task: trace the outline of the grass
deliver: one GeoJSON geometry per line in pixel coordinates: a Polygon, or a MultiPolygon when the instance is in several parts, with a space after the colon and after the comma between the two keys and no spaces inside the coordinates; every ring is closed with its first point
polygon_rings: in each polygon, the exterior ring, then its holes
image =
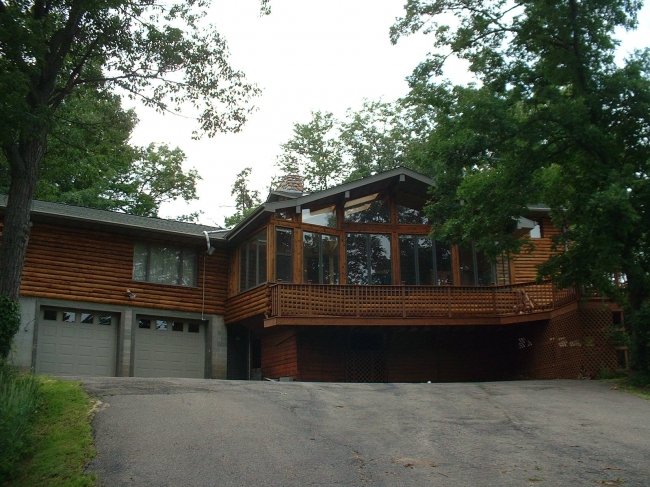
{"type": "Polygon", "coordinates": [[[34,423],[39,402],[39,382],[31,375],[23,375],[14,367],[5,363],[0,363],[0,453],[0,483],[4,479],[10,478],[14,473],[19,462],[31,449],[33,442],[33,433],[34,423]]]}
{"type": "Polygon", "coordinates": [[[90,423],[93,401],[87,396],[78,383],[64,382],[44,377],[39,377],[39,392],[41,396],[41,403],[35,423],[35,438],[33,452],[19,466],[20,474],[5,485],[15,487],[88,487],[96,485],[96,474],[84,474],[85,467],[96,454],[94,447],[90,423]]]}
{"type": "Polygon", "coordinates": [[[614,388],[633,394],[642,398],[650,401],[650,385],[639,385],[633,381],[627,376],[611,379],[605,379],[610,383],[614,384],[614,388]]]}

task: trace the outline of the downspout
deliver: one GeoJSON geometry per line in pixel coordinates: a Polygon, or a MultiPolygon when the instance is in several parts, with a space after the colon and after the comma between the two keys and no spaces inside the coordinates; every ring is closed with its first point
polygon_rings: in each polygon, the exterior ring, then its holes
{"type": "Polygon", "coordinates": [[[203,231],[204,236],[205,235],[207,247],[206,252],[210,252],[211,247],[211,243],[209,235],[207,231],[203,231]]]}

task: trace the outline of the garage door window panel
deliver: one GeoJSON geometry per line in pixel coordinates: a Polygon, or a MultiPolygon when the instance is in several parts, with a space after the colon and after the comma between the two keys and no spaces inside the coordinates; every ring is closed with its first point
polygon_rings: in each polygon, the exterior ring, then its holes
{"type": "Polygon", "coordinates": [[[99,315],[98,320],[99,325],[106,326],[110,326],[112,323],[112,317],[109,315],[99,315]]]}
{"type": "Polygon", "coordinates": [[[62,321],[65,322],[70,323],[74,323],[76,320],[76,312],[64,311],[63,314],[62,321]]]}
{"type": "Polygon", "coordinates": [[[45,309],[44,312],[43,319],[46,320],[52,321],[56,321],[57,317],[57,311],[55,310],[49,309],[45,309]]]}

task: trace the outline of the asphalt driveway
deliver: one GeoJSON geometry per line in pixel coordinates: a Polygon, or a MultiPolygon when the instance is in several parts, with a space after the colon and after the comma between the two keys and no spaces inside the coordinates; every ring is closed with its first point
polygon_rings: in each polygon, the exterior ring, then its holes
{"type": "Polygon", "coordinates": [[[89,466],[106,486],[320,486],[348,485],[397,486],[582,486],[611,485],[650,487],[650,402],[612,389],[605,383],[590,381],[539,381],[459,384],[343,384],[251,382],[179,379],[87,378],[81,380],[88,392],[99,397],[103,404],[93,422],[99,455],[89,466]]]}

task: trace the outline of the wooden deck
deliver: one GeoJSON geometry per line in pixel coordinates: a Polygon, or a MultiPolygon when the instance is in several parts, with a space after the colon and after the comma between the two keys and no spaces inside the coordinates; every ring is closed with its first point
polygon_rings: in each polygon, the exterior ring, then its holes
{"type": "MultiPolygon", "coordinates": [[[[574,288],[559,289],[550,282],[538,283],[534,282],[503,286],[480,287],[458,286],[381,286],[361,285],[267,284],[265,294],[258,288],[256,294],[257,306],[247,308],[258,312],[265,309],[266,327],[281,324],[337,324],[337,320],[342,324],[375,324],[381,322],[385,324],[428,324],[431,318],[438,318],[448,324],[498,324],[505,318],[508,323],[544,318],[552,311],[577,302],[578,296],[574,288]]],[[[247,300],[243,294],[235,298],[239,306],[228,306],[240,320],[245,307],[240,305],[247,300]]],[[[226,316],[226,323],[233,322],[232,317],[226,316]]]]}

